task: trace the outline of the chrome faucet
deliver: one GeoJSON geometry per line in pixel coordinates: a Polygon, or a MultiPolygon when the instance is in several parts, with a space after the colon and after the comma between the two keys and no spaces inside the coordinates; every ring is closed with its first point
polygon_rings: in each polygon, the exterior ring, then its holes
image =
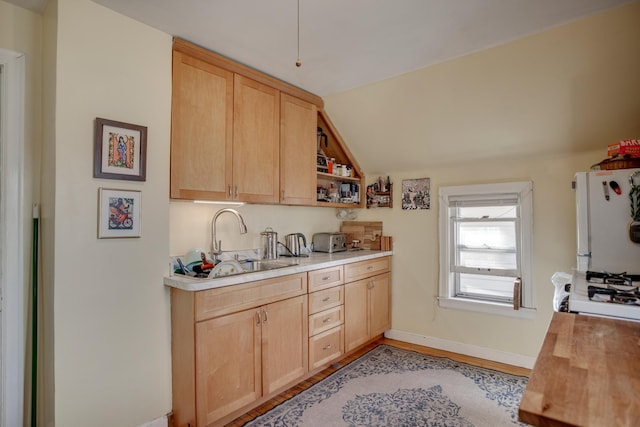
{"type": "Polygon", "coordinates": [[[247,228],[243,218],[239,212],[234,209],[229,208],[225,208],[216,212],[212,219],[212,254],[215,260],[217,260],[217,256],[222,253],[221,245],[221,241],[217,241],[216,230],[216,222],[218,217],[222,214],[226,212],[232,213],[237,219],[239,224],[240,230],[240,234],[247,234],[247,228]]]}

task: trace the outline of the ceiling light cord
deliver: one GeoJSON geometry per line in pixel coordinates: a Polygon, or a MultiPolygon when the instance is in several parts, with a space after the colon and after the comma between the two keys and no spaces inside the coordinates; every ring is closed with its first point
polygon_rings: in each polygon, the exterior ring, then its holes
{"type": "Polygon", "coordinates": [[[301,1],[297,0],[297,59],[295,63],[296,67],[301,67],[302,63],[300,59],[300,6],[299,8],[300,2],[301,1]]]}

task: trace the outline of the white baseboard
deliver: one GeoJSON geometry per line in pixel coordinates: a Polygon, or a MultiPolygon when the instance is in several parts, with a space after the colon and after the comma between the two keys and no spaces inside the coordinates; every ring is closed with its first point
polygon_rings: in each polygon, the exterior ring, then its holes
{"type": "Polygon", "coordinates": [[[496,350],[433,337],[424,336],[412,333],[392,329],[385,332],[385,337],[396,340],[424,346],[475,357],[525,368],[532,369],[535,362],[536,358],[496,350]]]}
{"type": "Polygon", "coordinates": [[[151,421],[143,424],[138,427],[168,427],[168,419],[166,415],[151,421]]]}

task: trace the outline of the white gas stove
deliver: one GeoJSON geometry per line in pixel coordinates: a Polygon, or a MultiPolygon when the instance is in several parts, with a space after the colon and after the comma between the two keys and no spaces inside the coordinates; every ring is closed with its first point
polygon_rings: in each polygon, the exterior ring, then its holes
{"type": "Polygon", "coordinates": [[[620,318],[620,319],[640,321],[640,275],[623,274],[615,274],[586,271],[588,272],[575,271],[569,297],[569,311],[584,314],[620,318]]]}

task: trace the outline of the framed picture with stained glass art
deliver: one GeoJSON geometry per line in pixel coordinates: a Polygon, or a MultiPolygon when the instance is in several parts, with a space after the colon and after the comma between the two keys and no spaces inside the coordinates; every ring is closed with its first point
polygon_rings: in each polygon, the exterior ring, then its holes
{"type": "Polygon", "coordinates": [[[95,125],[94,170],[94,178],[101,178],[127,180],[146,181],[146,159],[147,127],[100,118],[96,118],[95,125]]]}

